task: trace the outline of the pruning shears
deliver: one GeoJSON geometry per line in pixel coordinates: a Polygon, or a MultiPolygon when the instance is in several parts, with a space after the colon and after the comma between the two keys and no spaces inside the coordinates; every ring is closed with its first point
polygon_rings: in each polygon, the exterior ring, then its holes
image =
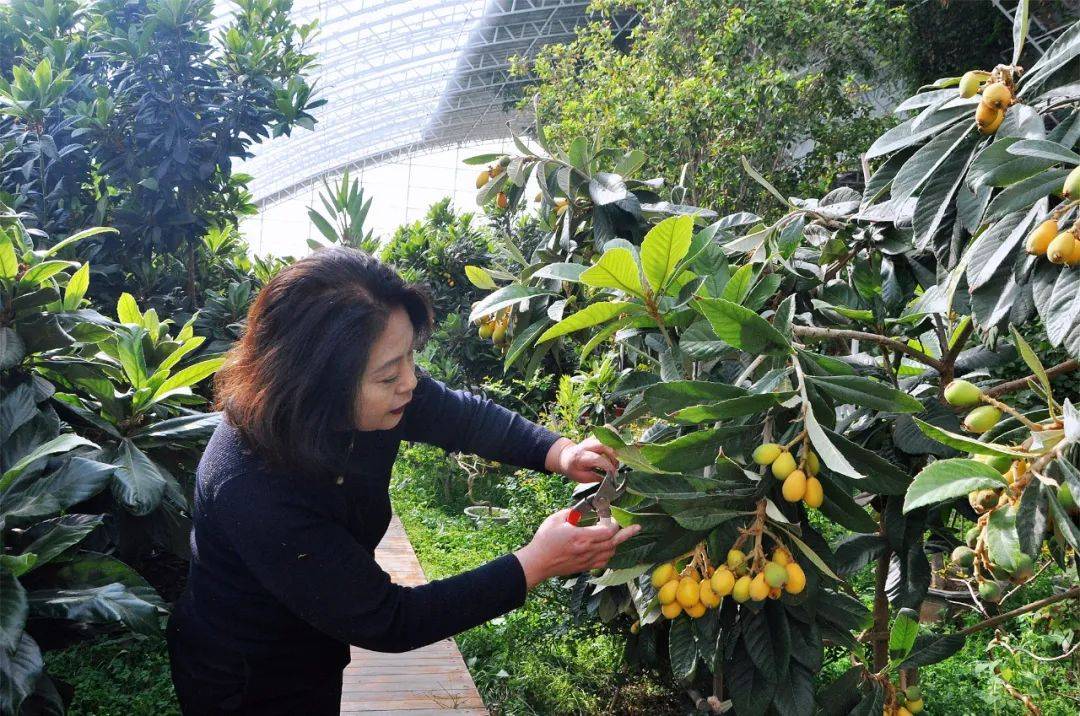
{"type": "Polygon", "coordinates": [[[567,522],[573,525],[577,525],[581,518],[595,512],[598,518],[598,524],[604,526],[610,526],[614,524],[611,515],[611,503],[625,491],[625,481],[618,483],[616,471],[608,470],[596,490],[573,505],[567,517],[567,522]]]}

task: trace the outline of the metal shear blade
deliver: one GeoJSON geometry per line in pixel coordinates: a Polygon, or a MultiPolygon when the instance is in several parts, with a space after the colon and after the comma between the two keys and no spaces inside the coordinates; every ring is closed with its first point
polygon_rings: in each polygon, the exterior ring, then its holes
{"type": "Polygon", "coordinates": [[[611,524],[611,506],[614,500],[624,492],[625,483],[617,484],[617,474],[608,470],[596,491],[574,504],[566,520],[573,525],[577,525],[583,516],[596,512],[599,523],[606,525],[611,524]]]}

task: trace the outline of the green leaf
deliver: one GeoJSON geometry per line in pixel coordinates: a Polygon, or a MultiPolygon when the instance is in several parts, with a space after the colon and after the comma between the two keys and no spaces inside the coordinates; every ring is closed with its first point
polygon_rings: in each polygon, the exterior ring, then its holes
{"type": "Polygon", "coordinates": [[[166,480],[152,460],[129,439],[125,438],[121,442],[113,462],[116,468],[113,473],[112,490],[117,500],[136,516],[145,516],[158,507],[166,487],[166,480]]]}
{"type": "Polygon", "coordinates": [[[1056,525],[1066,543],[1076,550],[1080,551],[1080,529],[1074,524],[1072,519],[1055,497],[1047,500],[1050,511],[1056,525]]]}
{"type": "Polygon", "coordinates": [[[973,106],[964,105],[940,110],[933,115],[932,120],[924,121],[915,132],[911,130],[916,116],[887,131],[879,137],[866,152],[866,159],[870,160],[913,145],[938,134],[943,130],[954,123],[972,115],[973,106]]]}
{"type": "Polygon", "coordinates": [[[776,188],[751,166],[745,156],[740,156],[740,160],[744,170],[760,185],[764,188],[781,203],[784,207],[790,207],[791,205],[787,198],[782,195],[776,188]]]}
{"type": "Polygon", "coordinates": [[[1027,210],[1037,201],[1047,196],[1052,192],[1061,188],[1068,169],[1047,169],[1047,170],[1021,181],[1006,188],[991,201],[987,209],[984,221],[992,221],[1017,210],[1027,210]]]}
{"type": "Polygon", "coordinates": [[[476,165],[489,164],[494,162],[505,156],[505,154],[497,153],[488,153],[477,155],[461,160],[468,165],[476,165]]]}
{"type": "Polygon", "coordinates": [[[840,582],[841,579],[825,562],[816,552],[792,532],[782,525],[777,525],[805,556],[824,574],[840,582]]]}
{"type": "Polygon", "coordinates": [[[909,475],[894,464],[868,449],[849,440],[841,435],[830,430],[824,430],[825,434],[836,448],[863,476],[858,486],[863,489],[886,495],[898,495],[904,493],[910,481],[909,475]]]}
{"type": "Polygon", "coordinates": [[[855,479],[862,479],[866,476],[857,469],[833,443],[828,435],[817,420],[812,406],[807,406],[804,412],[804,426],[812,444],[825,466],[834,471],[855,479]]]}
{"type": "Polygon", "coordinates": [[[131,434],[132,439],[140,440],[181,441],[207,439],[214,431],[221,419],[221,413],[214,412],[185,415],[148,424],[131,434]]]}
{"type": "Polygon", "coordinates": [[[968,459],[957,458],[936,461],[927,466],[916,475],[909,488],[905,497],[903,512],[907,513],[920,507],[936,504],[965,495],[975,490],[1008,486],[1005,479],[996,469],[984,463],[968,459]]]}
{"type": "Polygon", "coordinates": [[[63,307],[64,311],[73,311],[77,310],[89,286],[89,263],[82,265],[70,278],[64,292],[63,307]]]}
{"type": "Polygon", "coordinates": [[[837,566],[837,571],[840,575],[849,576],[858,572],[880,556],[887,546],[882,536],[875,534],[859,534],[843,538],[833,548],[837,566]]]}
{"type": "Polygon", "coordinates": [[[836,480],[825,479],[821,481],[824,493],[824,501],[819,509],[824,516],[836,523],[852,531],[869,533],[877,530],[877,522],[852,497],[849,491],[836,480]]]}
{"type": "Polygon", "coordinates": [[[195,384],[215,373],[225,360],[224,356],[204,360],[187,367],[172,375],[160,385],[151,398],[152,402],[158,402],[171,395],[195,384]]]}
{"type": "Polygon", "coordinates": [[[743,645],[745,641],[740,639],[738,643],[742,648],[737,647],[732,654],[729,650],[725,655],[725,686],[730,689],[731,699],[737,713],[741,716],[764,716],[769,709],[777,684],[777,675],[759,670],[743,645]]]}
{"type": "Polygon", "coordinates": [[[592,431],[593,436],[602,443],[615,451],[617,457],[621,462],[635,470],[639,470],[651,473],[660,473],[665,472],[648,462],[642,454],[639,447],[625,443],[615,430],[607,426],[595,426],[592,431]]]}
{"type": "Polygon", "coordinates": [[[118,301],[117,308],[117,314],[119,322],[126,324],[142,325],[142,314],[138,307],[134,298],[130,293],[124,292],[118,301]]]}
{"type": "Polygon", "coordinates": [[[1011,507],[992,510],[985,531],[986,543],[990,560],[998,566],[1010,572],[1016,569],[1018,559],[1021,553],[1019,538],[1016,527],[1016,508],[1011,507]]]}
{"type": "Polygon", "coordinates": [[[752,289],[755,277],[755,270],[754,265],[748,263],[737,270],[731,277],[724,288],[720,298],[741,305],[745,300],[752,289]]]}
{"type": "Polygon", "coordinates": [[[135,632],[160,639],[161,630],[158,621],[158,606],[121,584],[113,583],[104,586],[80,589],[47,589],[35,590],[28,595],[28,602],[31,612],[34,616],[94,623],[120,622],[135,632]]]}
{"type": "Polygon", "coordinates": [[[628,248],[616,247],[606,251],[595,264],[582,273],[580,277],[581,282],[593,287],[614,288],[643,299],[645,291],[641,282],[639,269],[634,257],[628,248]]]}
{"type": "Polygon", "coordinates": [[[548,319],[546,317],[532,323],[524,329],[517,332],[514,336],[506,352],[504,360],[504,371],[508,371],[513,364],[525,354],[527,348],[532,345],[534,340],[543,330],[548,323],[548,319]]]}
{"type": "Polygon", "coordinates": [[[587,267],[580,264],[569,262],[557,262],[544,265],[531,274],[530,278],[536,278],[555,279],[563,281],[580,282],[582,273],[587,270],[587,267]]]}
{"type": "MultiPolygon", "coordinates": [[[[721,501],[710,502],[706,499],[696,500],[684,509],[675,511],[670,514],[680,526],[693,531],[702,532],[708,531],[722,523],[738,517],[748,515],[746,511],[733,510],[728,507],[724,507],[721,501]]],[[[725,498],[724,502],[731,502],[725,498]]]]}
{"type": "MultiPolygon", "coordinates": [[[[14,574],[8,570],[0,568],[0,592],[5,596],[0,602],[0,659],[14,651],[18,645],[24,630],[27,614],[27,603],[25,591],[14,574]]],[[[0,671],[4,678],[10,678],[4,669],[0,671]]]]}
{"type": "Polygon", "coordinates": [[[969,168],[965,180],[973,188],[984,186],[1001,187],[1010,185],[1039,173],[1052,165],[1051,161],[1024,156],[1011,155],[1007,149],[1013,144],[1022,140],[1017,137],[1003,137],[997,139],[980,152],[969,168]]]}
{"type": "Polygon", "coordinates": [[[31,552],[37,555],[36,566],[44,565],[70,547],[80,542],[103,522],[102,515],[70,514],[41,522],[33,528],[35,532],[44,532],[25,548],[24,552],[31,552]]]}
{"type": "Polygon", "coordinates": [[[652,464],[660,468],[674,472],[686,472],[711,465],[715,461],[721,443],[724,438],[730,437],[743,431],[741,425],[695,431],[664,443],[648,443],[641,445],[641,454],[652,464]]]}
{"type": "Polygon", "coordinates": [[[4,510],[11,510],[13,504],[20,502],[41,506],[41,511],[34,510],[34,515],[38,520],[65,510],[98,494],[106,485],[114,469],[112,465],[74,455],[63,463],[61,467],[43,476],[37,476],[31,481],[18,483],[4,496],[4,510]]]}
{"type": "Polygon", "coordinates": [[[44,257],[52,256],[68,246],[80,241],[86,238],[103,233],[120,233],[117,229],[109,227],[93,227],[81,231],[74,234],[57,243],[44,252],[44,257]]]}
{"type": "Polygon", "coordinates": [[[1014,11],[1014,18],[1012,35],[1014,46],[1012,56],[1011,64],[1014,65],[1018,64],[1028,32],[1029,26],[1029,0],[1019,0],[1014,11]]]}
{"type": "Polygon", "coordinates": [[[691,216],[668,217],[648,231],[641,245],[640,252],[642,266],[645,276],[656,294],[662,293],[673,276],[675,268],[686,255],[690,247],[693,235],[694,220],[691,216]]]}
{"type": "Polygon", "coordinates": [[[469,316],[469,322],[475,322],[482,317],[495,313],[503,308],[534,297],[544,295],[551,295],[550,291],[542,288],[530,287],[519,284],[510,284],[488,295],[473,308],[469,316]]]}
{"type": "Polygon", "coordinates": [[[713,381],[699,381],[681,380],[653,384],[644,390],[644,399],[653,415],[663,417],[685,407],[746,396],[750,393],[745,389],[713,381]]]}
{"type": "Polygon", "coordinates": [[[890,630],[889,645],[890,657],[894,659],[902,659],[908,655],[915,643],[919,630],[918,614],[910,609],[905,608],[900,610],[890,630]]]}
{"type": "Polygon", "coordinates": [[[915,243],[917,247],[927,246],[942,226],[953,203],[953,198],[963,179],[964,173],[978,140],[978,135],[973,133],[964,137],[955,151],[951,152],[946,160],[929,179],[918,197],[912,219],[915,232],[915,243]]]}
{"type": "Polygon", "coordinates": [[[707,495],[710,489],[719,489],[723,484],[717,481],[701,478],[690,478],[678,475],[659,475],[652,471],[639,471],[635,470],[627,474],[627,490],[631,493],[647,497],[664,500],[697,500],[707,495]]]}
{"type": "Polygon", "coordinates": [[[125,374],[133,388],[138,389],[145,386],[148,376],[144,353],[143,339],[147,332],[141,326],[137,328],[126,328],[117,332],[116,341],[117,357],[121,364],[125,374]]]}
{"type": "Polygon", "coordinates": [[[695,305],[710,323],[717,337],[732,346],[751,354],[788,355],[793,349],[781,333],[765,320],[750,310],[729,301],[718,298],[698,298],[695,305]]]}
{"type": "Polygon", "coordinates": [[[6,233],[0,227],[0,279],[10,280],[16,277],[18,269],[18,259],[14,247],[6,233]]]}
{"type": "Polygon", "coordinates": [[[77,266],[78,264],[74,262],[59,260],[44,261],[29,268],[23,275],[20,280],[27,283],[34,284],[40,284],[69,267],[77,266]]]}
{"type": "Polygon", "coordinates": [[[1055,418],[1054,402],[1052,398],[1052,391],[1047,374],[1039,358],[1017,330],[1014,325],[1010,324],[1010,330],[1015,344],[1022,358],[1039,381],[1047,400],[1050,417],[1055,418]]]}
{"type": "Polygon", "coordinates": [[[863,406],[884,412],[907,413],[917,413],[923,409],[922,403],[905,392],[892,388],[878,381],[858,376],[807,376],[807,381],[845,403],[863,406]]]}
{"type": "Polygon", "coordinates": [[[1042,54],[1034,64],[1021,78],[1019,96],[1026,96],[1030,90],[1037,89],[1052,75],[1080,54],[1080,24],[1074,23],[1066,28],[1042,54]]]}
{"type": "Polygon", "coordinates": [[[942,661],[950,657],[960,650],[965,645],[965,637],[961,634],[950,634],[944,636],[920,635],[916,640],[910,654],[899,666],[904,669],[928,666],[942,661]]]}
{"type": "Polygon", "coordinates": [[[914,422],[925,435],[941,443],[959,450],[981,455],[996,456],[1004,456],[1016,458],[1032,458],[1037,456],[1032,453],[996,443],[985,443],[973,438],[947,431],[917,418],[913,418],[914,422]]]}
{"type": "Polygon", "coordinates": [[[157,367],[157,372],[169,370],[174,366],[186,355],[193,350],[197,348],[204,342],[205,338],[201,336],[196,336],[184,341],[171,352],[157,367]]]}
{"type": "Polygon", "coordinates": [[[5,326],[0,326],[0,370],[8,370],[21,363],[26,355],[26,346],[20,335],[12,328],[5,326]]]}
{"type": "Polygon", "coordinates": [[[1037,265],[1032,286],[1034,302],[1045,327],[1046,334],[1052,346],[1064,345],[1074,357],[1080,357],[1080,330],[1075,327],[1080,316],[1080,271],[1066,269],[1044,262],[1037,265]]]}
{"type": "Polygon", "coordinates": [[[29,633],[22,632],[13,650],[0,652],[0,685],[0,713],[5,714],[26,713],[21,708],[21,704],[33,693],[43,673],[43,661],[40,649],[29,633]]]}
{"type": "Polygon", "coordinates": [[[308,213],[308,217],[315,226],[327,241],[336,244],[340,239],[336,230],[324,216],[317,211],[313,210],[313,208],[309,208],[308,213]]]}
{"type": "Polygon", "coordinates": [[[618,301],[610,301],[606,302],[595,303],[560,321],[546,330],[538,339],[536,343],[543,343],[566,334],[603,323],[635,307],[635,303],[618,301]]]}
{"type": "Polygon", "coordinates": [[[1022,139],[1011,144],[1007,148],[1007,152],[1012,155],[1045,159],[1055,163],[1063,163],[1073,165],[1080,164],[1080,155],[1056,142],[1040,139],[1022,139]]]}
{"type": "Polygon", "coordinates": [[[695,672],[697,660],[697,650],[696,643],[693,637],[689,618],[680,618],[672,621],[669,633],[669,652],[672,674],[675,679],[682,683],[689,683],[695,672]]]}
{"type": "Polygon", "coordinates": [[[485,268],[472,265],[466,265],[464,269],[467,277],[472,284],[478,288],[485,290],[493,290],[497,289],[497,285],[485,268]]]}
{"type": "Polygon", "coordinates": [[[637,565],[621,569],[609,570],[597,577],[593,577],[589,579],[589,583],[601,586],[619,586],[631,582],[649,570],[651,566],[647,563],[637,565]]]}
{"type": "Polygon", "coordinates": [[[758,413],[783,402],[793,396],[795,392],[785,392],[743,396],[714,403],[692,406],[674,412],[670,417],[679,423],[698,424],[704,422],[709,422],[758,413]]]}
{"type": "Polygon", "coordinates": [[[959,124],[941,133],[915,152],[896,174],[890,189],[890,198],[898,203],[902,202],[909,198],[939,170],[950,156],[964,141],[970,132],[970,127],[964,124],[959,124]]]}
{"type": "Polygon", "coordinates": [[[30,551],[25,551],[17,556],[6,554],[0,555],[0,571],[6,570],[16,577],[18,577],[33,569],[38,560],[38,555],[30,551]]]}
{"type": "Polygon", "coordinates": [[[69,433],[64,433],[40,445],[9,468],[0,479],[0,492],[6,490],[18,475],[32,463],[44,457],[51,455],[67,452],[81,446],[98,447],[95,443],[83,437],[69,433]]]}

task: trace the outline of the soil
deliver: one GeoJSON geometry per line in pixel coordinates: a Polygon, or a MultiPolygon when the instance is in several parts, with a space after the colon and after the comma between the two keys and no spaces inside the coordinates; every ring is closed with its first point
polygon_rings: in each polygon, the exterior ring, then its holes
{"type": "Polygon", "coordinates": [[[168,552],[160,552],[141,560],[132,566],[139,574],[145,578],[167,603],[172,604],[178,599],[185,587],[188,574],[188,562],[168,552]]]}

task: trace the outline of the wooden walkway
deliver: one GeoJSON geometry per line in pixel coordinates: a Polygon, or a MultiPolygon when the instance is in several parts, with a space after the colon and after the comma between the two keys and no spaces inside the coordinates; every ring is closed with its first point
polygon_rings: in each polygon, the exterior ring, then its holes
{"type": "MultiPolygon", "coordinates": [[[[393,713],[408,716],[433,716],[450,712],[458,716],[487,716],[487,712],[456,644],[451,638],[423,648],[400,654],[371,652],[354,646],[351,650],[352,661],[344,670],[341,714],[366,714],[370,716],[388,716],[393,713]]],[[[376,550],[376,559],[398,585],[413,586],[423,584],[427,581],[400,521],[395,514],[383,540],[376,550]]]]}

